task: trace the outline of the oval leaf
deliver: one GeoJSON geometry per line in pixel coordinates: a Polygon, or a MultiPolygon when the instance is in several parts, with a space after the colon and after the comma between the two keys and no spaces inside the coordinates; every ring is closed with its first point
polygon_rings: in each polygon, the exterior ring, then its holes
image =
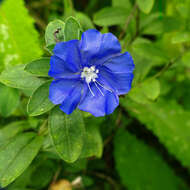
{"type": "Polygon", "coordinates": [[[65,25],[63,21],[59,20],[55,20],[51,22],[50,22],[47,27],[45,32],[45,36],[46,46],[51,46],[49,45],[55,44],[59,41],[57,40],[62,41],[64,41],[64,25],[65,25]]]}
{"type": "Polygon", "coordinates": [[[154,0],[137,0],[137,3],[141,11],[147,14],[152,10],[154,4],[154,0]]]}
{"type": "Polygon", "coordinates": [[[52,111],[49,118],[49,128],[51,137],[56,150],[61,158],[65,161],[68,162],[73,162],[77,160],[81,153],[83,145],[83,139],[85,131],[83,120],[80,112],[77,110],[70,115],[66,115],[57,107],[52,110],[52,111]]]}
{"type": "Polygon", "coordinates": [[[3,85],[1,83],[0,85],[0,114],[5,117],[10,116],[8,115],[12,114],[17,107],[19,103],[20,98],[19,91],[16,89],[11,88],[3,85]]]}
{"type": "Polygon", "coordinates": [[[75,39],[80,39],[80,35],[81,29],[80,25],[76,19],[72,17],[69,17],[66,21],[65,23],[64,36],[65,39],[63,40],[67,41],[75,39]]]}
{"type": "Polygon", "coordinates": [[[16,65],[18,66],[10,67],[10,68],[3,71],[0,76],[0,82],[1,82],[6,85],[13,88],[23,89],[30,90],[34,90],[41,85],[44,81],[45,80],[35,77],[29,73],[25,71],[24,70],[25,65],[16,65]]]}
{"type": "Polygon", "coordinates": [[[48,72],[50,68],[50,58],[48,57],[43,57],[43,58],[35,60],[31,62],[26,65],[25,70],[26,71],[37,76],[42,77],[48,77],[48,72]]]}
{"type": "Polygon", "coordinates": [[[48,81],[43,84],[35,91],[31,97],[30,96],[29,102],[27,106],[27,111],[30,116],[35,116],[40,115],[50,110],[54,107],[54,105],[49,99],[49,87],[51,83],[51,81],[48,81]]]}
{"type": "Polygon", "coordinates": [[[41,146],[42,142],[42,137],[36,137],[35,133],[27,133],[17,136],[13,139],[0,150],[0,186],[4,187],[11,183],[12,182],[20,175],[21,175],[24,171],[29,165],[37,154],[41,146]]]}

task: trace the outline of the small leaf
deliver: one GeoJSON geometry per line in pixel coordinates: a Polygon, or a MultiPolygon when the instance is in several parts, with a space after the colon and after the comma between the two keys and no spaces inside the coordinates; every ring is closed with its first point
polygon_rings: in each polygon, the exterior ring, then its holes
{"type": "Polygon", "coordinates": [[[2,148],[1,147],[0,154],[0,186],[4,187],[11,183],[12,182],[19,176],[23,173],[25,169],[29,166],[32,161],[37,154],[41,146],[42,142],[42,137],[37,136],[33,133],[26,133],[15,137],[14,139],[11,139],[9,143],[2,148]]]}
{"type": "Polygon", "coordinates": [[[84,145],[80,157],[84,158],[88,157],[95,156],[99,158],[102,156],[103,146],[103,144],[100,132],[98,127],[93,125],[88,125],[88,127],[86,127],[86,131],[84,141],[84,145]]]}
{"type": "Polygon", "coordinates": [[[69,17],[65,22],[64,35],[64,40],[67,41],[75,39],[80,39],[81,29],[80,25],[77,20],[73,17],[69,17]]]}
{"type": "Polygon", "coordinates": [[[121,177],[122,183],[130,190],[158,190],[162,189],[171,190],[187,190],[187,187],[180,178],[175,175],[173,171],[155,150],[151,147],[147,145],[142,141],[138,139],[133,135],[122,129],[118,131],[118,132],[114,140],[114,156],[116,163],[116,168],[119,173],[121,177]]]}
{"type": "Polygon", "coordinates": [[[6,117],[12,114],[17,107],[19,103],[20,99],[20,95],[18,90],[16,89],[11,88],[3,85],[1,83],[0,85],[0,114],[5,117],[6,117]]]}
{"type": "Polygon", "coordinates": [[[11,138],[12,138],[16,135],[21,132],[28,127],[29,123],[28,125],[28,122],[24,121],[15,121],[17,122],[13,122],[7,125],[0,129],[0,146],[6,141],[11,138]]]}
{"type": "Polygon", "coordinates": [[[54,107],[54,105],[49,99],[49,87],[51,83],[51,81],[48,81],[44,83],[36,89],[31,97],[30,96],[29,102],[27,106],[27,110],[29,115],[31,116],[35,116],[40,115],[50,110],[54,107]]]}
{"type": "Polygon", "coordinates": [[[45,36],[46,46],[54,45],[55,44],[59,41],[64,41],[64,25],[65,25],[63,21],[59,20],[55,20],[51,22],[50,22],[47,27],[45,32],[45,36]]]}
{"type": "Polygon", "coordinates": [[[185,31],[183,32],[177,32],[173,38],[172,39],[172,43],[176,44],[174,43],[180,43],[189,42],[190,40],[190,32],[189,31],[185,31]]]}
{"type": "Polygon", "coordinates": [[[141,11],[147,14],[151,12],[150,11],[152,10],[154,4],[154,0],[137,0],[137,3],[141,11]]]}
{"type": "Polygon", "coordinates": [[[127,9],[118,7],[107,7],[102,9],[96,13],[95,14],[93,18],[94,23],[100,26],[110,26],[114,25],[123,24],[125,23],[128,15],[129,15],[129,11],[127,9]]]}
{"type": "Polygon", "coordinates": [[[50,58],[48,57],[43,57],[43,58],[35,60],[31,62],[26,65],[25,70],[26,71],[34,75],[41,77],[48,77],[48,72],[50,68],[50,58]]]}
{"type": "Polygon", "coordinates": [[[160,92],[160,84],[158,80],[156,79],[148,79],[142,83],[138,84],[133,88],[131,90],[129,93],[129,97],[133,100],[139,103],[144,104],[151,102],[148,100],[154,100],[159,96],[160,92]]]}
{"type": "Polygon", "coordinates": [[[83,145],[83,140],[85,132],[85,130],[84,125],[81,113],[77,110],[70,115],[66,115],[60,110],[61,109],[57,107],[52,110],[52,111],[49,118],[49,128],[51,137],[56,150],[61,158],[65,161],[70,163],[76,161],[79,157],[81,153],[83,145]]]}
{"type": "Polygon", "coordinates": [[[90,29],[95,28],[91,20],[88,16],[89,15],[84,14],[86,13],[81,12],[77,12],[76,15],[77,20],[79,20],[80,24],[81,24],[83,29],[86,30],[90,29]]]}
{"type": "Polygon", "coordinates": [[[23,89],[30,90],[34,90],[44,82],[44,80],[33,76],[33,75],[25,71],[24,70],[25,65],[16,65],[18,66],[11,67],[3,71],[0,76],[0,82],[1,82],[6,85],[13,88],[23,89]]]}

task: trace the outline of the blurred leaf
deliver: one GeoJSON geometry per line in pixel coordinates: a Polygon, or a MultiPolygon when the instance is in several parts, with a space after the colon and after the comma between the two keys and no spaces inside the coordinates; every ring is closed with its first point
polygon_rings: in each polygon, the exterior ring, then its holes
{"type": "Polygon", "coordinates": [[[188,189],[178,177],[174,175],[174,173],[155,150],[150,147],[139,140],[133,135],[129,133],[122,128],[117,134],[114,140],[114,156],[116,163],[116,168],[119,174],[124,185],[130,190],[161,190],[159,189],[168,190],[183,190],[188,189]]]}
{"type": "Polygon", "coordinates": [[[26,63],[41,56],[42,52],[39,45],[38,39],[38,35],[35,29],[33,20],[29,15],[27,10],[24,5],[24,0],[17,0],[16,4],[14,0],[6,0],[2,5],[0,8],[0,53],[1,51],[0,58],[1,66],[0,70],[2,70],[3,66],[14,65],[19,64],[26,63]]]}
{"type": "Polygon", "coordinates": [[[47,47],[53,45],[55,45],[57,42],[57,40],[62,41],[64,41],[64,27],[65,25],[63,21],[59,20],[55,20],[51,22],[50,22],[47,27],[45,33],[45,37],[46,45],[47,47]]]}
{"type": "Polygon", "coordinates": [[[158,102],[144,105],[135,103],[135,102],[129,100],[122,99],[121,101],[122,105],[126,107],[127,110],[130,110],[131,114],[133,115],[141,122],[159,138],[160,142],[164,144],[170,153],[176,156],[177,160],[178,158],[184,166],[189,166],[190,160],[190,142],[189,144],[190,138],[190,112],[184,111],[175,101],[163,100],[159,100],[158,102]]]}
{"type": "Polygon", "coordinates": [[[131,10],[132,6],[130,0],[112,0],[112,6],[115,7],[119,7],[128,8],[126,9],[131,10]]]}
{"type": "Polygon", "coordinates": [[[38,152],[41,146],[42,142],[42,137],[37,136],[33,133],[26,133],[15,137],[14,139],[10,140],[10,142],[0,150],[0,163],[2,163],[0,166],[0,184],[3,188],[9,184],[14,181],[17,177],[21,175],[26,168],[27,168],[34,158],[38,152]]]}
{"type": "Polygon", "coordinates": [[[169,58],[167,54],[162,48],[155,44],[150,42],[138,42],[140,43],[134,42],[133,47],[132,47],[134,52],[140,56],[145,58],[148,59],[153,60],[151,61],[156,63],[154,63],[155,65],[161,63],[170,61],[169,60],[169,58]]]}
{"type": "Polygon", "coordinates": [[[3,71],[0,76],[0,82],[1,82],[6,85],[13,88],[23,89],[30,90],[34,90],[41,85],[44,81],[43,79],[37,78],[35,77],[31,74],[25,71],[24,70],[25,65],[16,65],[18,66],[11,67],[3,71]]]}
{"type": "Polygon", "coordinates": [[[73,40],[76,39],[80,39],[81,28],[80,25],[77,20],[73,17],[68,17],[70,18],[67,18],[65,22],[64,35],[64,40],[67,41],[73,40]]]}
{"type": "Polygon", "coordinates": [[[99,158],[102,156],[103,148],[103,144],[100,132],[98,126],[95,126],[91,124],[92,125],[87,125],[86,130],[86,131],[84,139],[84,145],[80,157],[84,158],[87,157],[95,156],[99,158]]]}
{"type": "Polygon", "coordinates": [[[135,101],[142,104],[150,103],[149,99],[150,100],[154,100],[159,96],[160,92],[160,84],[158,80],[156,79],[148,79],[142,83],[138,84],[133,88],[131,90],[128,95],[129,95],[130,98],[135,101]]]}
{"type": "Polygon", "coordinates": [[[15,110],[19,104],[20,100],[20,95],[18,90],[16,89],[15,89],[5,86],[1,84],[0,85],[0,113],[3,117],[7,117],[11,115],[15,110]]]}
{"type": "Polygon", "coordinates": [[[187,67],[190,68],[190,51],[188,51],[182,56],[182,60],[183,64],[187,67]]]}
{"type": "Polygon", "coordinates": [[[52,140],[56,150],[61,158],[65,161],[71,163],[77,160],[79,157],[81,153],[83,145],[83,141],[85,133],[85,130],[83,121],[81,113],[77,110],[71,114],[67,115],[62,112],[58,106],[51,111],[49,119],[49,129],[52,140]]]}
{"type": "Polygon", "coordinates": [[[84,31],[90,29],[95,28],[91,20],[88,16],[89,15],[87,15],[82,12],[77,12],[75,16],[76,16],[77,19],[80,23],[81,24],[84,31]]]}
{"type": "Polygon", "coordinates": [[[48,77],[48,73],[50,68],[50,58],[48,57],[43,57],[43,58],[35,60],[27,64],[24,69],[26,69],[24,70],[34,75],[41,77],[48,77]]]}
{"type": "Polygon", "coordinates": [[[21,132],[25,129],[28,128],[28,124],[29,126],[28,122],[24,121],[15,121],[17,122],[12,122],[9,124],[8,124],[2,128],[0,130],[0,146],[4,143],[9,139],[14,137],[16,135],[21,132]]]}
{"type": "Polygon", "coordinates": [[[180,43],[189,42],[190,40],[190,31],[186,31],[182,32],[177,32],[173,38],[172,37],[172,42],[175,43],[180,43]]]}
{"type": "Polygon", "coordinates": [[[40,115],[47,112],[47,111],[51,110],[54,106],[54,105],[49,99],[49,87],[52,81],[48,81],[44,83],[36,89],[30,98],[27,107],[27,111],[30,116],[35,116],[40,115]]]}
{"type": "Polygon", "coordinates": [[[150,11],[152,10],[154,4],[154,0],[137,0],[137,3],[141,11],[147,14],[151,12],[150,11]]]}
{"type": "Polygon", "coordinates": [[[100,26],[109,26],[123,24],[125,23],[128,15],[129,15],[129,11],[127,9],[118,7],[107,7],[102,9],[96,13],[94,15],[93,19],[94,23],[100,26]]]}
{"type": "Polygon", "coordinates": [[[154,13],[149,16],[147,16],[143,19],[141,24],[140,27],[140,31],[141,29],[143,34],[152,35],[159,35],[163,33],[176,31],[183,27],[184,24],[182,20],[176,17],[163,16],[161,13],[154,13]]]}

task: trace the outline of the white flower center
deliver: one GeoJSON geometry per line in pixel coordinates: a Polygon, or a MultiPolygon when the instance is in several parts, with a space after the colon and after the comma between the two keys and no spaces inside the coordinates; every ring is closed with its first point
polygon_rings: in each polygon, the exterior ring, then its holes
{"type": "Polygon", "coordinates": [[[82,73],[81,74],[81,78],[85,78],[85,79],[88,84],[93,81],[94,83],[96,81],[96,77],[97,79],[98,77],[97,73],[99,73],[99,70],[94,67],[96,66],[91,66],[90,68],[88,67],[84,67],[82,73]]]}

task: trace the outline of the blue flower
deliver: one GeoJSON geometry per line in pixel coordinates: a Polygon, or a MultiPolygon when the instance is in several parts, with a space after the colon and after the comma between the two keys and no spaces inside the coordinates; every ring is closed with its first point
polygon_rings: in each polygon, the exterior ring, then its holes
{"type": "Polygon", "coordinates": [[[133,78],[133,74],[134,66],[132,57],[128,52],[122,53],[120,43],[114,35],[110,33],[102,34],[98,31],[94,29],[86,30],[82,35],[81,40],[73,40],[65,42],[60,42],[56,44],[53,51],[54,55],[51,57],[49,75],[55,79],[50,86],[49,98],[53,104],[60,104],[60,109],[67,114],[72,113],[77,108],[84,111],[89,112],[95,116],[103,116],[106,114],[111,114],[119,104],[119,95],[125,94],[129,92],[133,78]]]}

